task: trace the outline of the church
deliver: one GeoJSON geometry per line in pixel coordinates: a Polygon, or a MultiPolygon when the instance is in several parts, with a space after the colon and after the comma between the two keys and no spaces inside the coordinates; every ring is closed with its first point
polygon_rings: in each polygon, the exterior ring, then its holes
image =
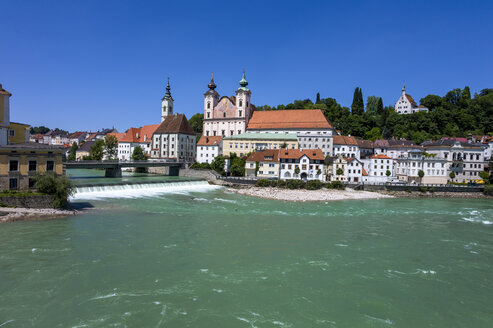
{"type": "Polygon", "coordinates": [[[250,102],[251,92],[247,87],[248,83],[245,77],[244,71],[242,78],[239,82],[240,86],[236,91],[236,96],[227,97],[227,96],[220,97],[219,93],[215,91],[216,87],[213,76],[208,86],[209,90],[204,95],[204,109],[203,132],[203,136],[214,136],[227,137],[244,133],[252,114],[255,110],[255,106],[250,102]]]}
{"type": "Polygon", "coordinates": [[[421,105],[418,106],[416,102],[414,100],[412,96],[406,93],[405,85],[403,85],[401,95],[397,101],[394,107],[395,111],[399,114],[410,114],[422,111],[428,112],[429,110],[425,106],[421,105]]]}

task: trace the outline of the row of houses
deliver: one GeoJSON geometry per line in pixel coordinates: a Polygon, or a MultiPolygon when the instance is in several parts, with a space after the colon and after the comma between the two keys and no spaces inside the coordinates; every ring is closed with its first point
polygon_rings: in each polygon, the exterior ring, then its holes
{"type": "Polygon", "coordinates": [[[54,145],[69,146],[75,143],[79,145],[84,142],[89,141],[95,141],[104,139],[106,135],[110,134],[119,133],[116,129],[113,128],[109,129],[103,129],[99,131],[95,132],[90,132],[80,131],[69,133],[63,131],[57,130],[51,130],[43,134],[32,134],[28,137],[30,142],[43,144],[50,145],[54,145]]]}

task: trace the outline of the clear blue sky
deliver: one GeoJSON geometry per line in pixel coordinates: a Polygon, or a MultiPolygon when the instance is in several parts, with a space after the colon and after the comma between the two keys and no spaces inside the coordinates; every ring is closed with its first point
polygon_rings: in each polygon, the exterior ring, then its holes
{"type": "Polygon", "coordinates": [[[314,98],[317,91],[324,97],[333,97],[344,106],[350,106],[355,86],[362,87],[364,99],[370,95],[382,96],[385,105],[396,102],[404,80],[408,91],[417,101],[428,94],[444,95],[448,90],[469,85],[473,93],[493,85],[493,4],[491,0],[475,1],[257,1],[49,1],[5,0],[0,2],[1,14],[0,83],[11,92],[11,120],[72,130],[93,130],[113,126],[120,130],[160,121],[161,99],[164,94],[166,77],[170,76],[176,112],[185,113],[189,119],[195,113],[203,111],[203,96],[213,70],[220,95],[233,95],[244,67],[252,92],[252,103],[257,105],[289,103],[295,99],[314,98]]]}

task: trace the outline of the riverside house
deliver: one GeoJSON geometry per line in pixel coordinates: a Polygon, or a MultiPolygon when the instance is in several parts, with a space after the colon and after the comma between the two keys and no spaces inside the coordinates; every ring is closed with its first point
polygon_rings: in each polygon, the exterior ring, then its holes
{"type": "Polygon", "coordinates": [[[280,152],[285,150],[272,149],[268,149],[261,152],[255,152],[249,155],[245,163],[245,175],[248,177],[254,177],[272,179],[279,179],[279,173],[280,163],[279,156],[280,152]],[[257,169],[257,162],[258,164],[258,172],[257,169]]]}
{"type": "Polygon", "coordinates": [[[34,188],[35,178],[38,173],[51,172],[57,175],[64,175],[62,159],[66,149],[62,146],[48,145],[37,143],[22,143],[20,144],[0,146],[0,190],[26,190],[34,188]]]}
{"type": "Polygon", "coordinates": [[[315,180],[324,181],[324,162],[325,158],[321,149],[307,149],[303,150],[295,149],[282,149],[280,152],[280,162],[281,166],[280,173],[280,179],[292,179],[315,180]]]}
{"type": "Polygon", "coordinates": [[[197,157],[196,161],[199,163],[212,163],[215,157],[222,154],[222,137],[218,136],[202,136],[197,144],[197,157]]]}

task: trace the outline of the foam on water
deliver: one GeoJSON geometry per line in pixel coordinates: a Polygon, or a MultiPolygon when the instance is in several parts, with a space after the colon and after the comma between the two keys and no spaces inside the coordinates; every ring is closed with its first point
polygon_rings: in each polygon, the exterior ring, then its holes
{"type": "Polygon", "coordinates": [[[75,187],[75,194],[70,199],[71,201],[84,200],[93,200],[109,198],[131,198],[154,197],[159,195],[168,193],[181,194],[188,194],[188,192],[205,192],[222,188],[219,186],[211,185],[204,181],[188,181],[184,182],[161,183],[149,184],[116,185],[95,186],[89,187],[75,187]]]}

